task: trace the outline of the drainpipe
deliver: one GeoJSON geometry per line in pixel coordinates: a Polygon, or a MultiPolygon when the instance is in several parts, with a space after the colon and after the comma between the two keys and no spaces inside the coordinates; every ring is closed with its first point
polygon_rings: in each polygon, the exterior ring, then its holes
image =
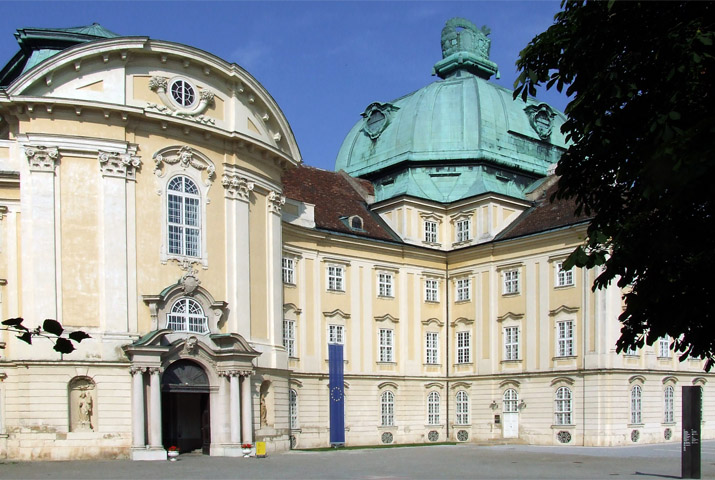
{"type": "Polygon", "coordinates": [[[446,401],[446,440],[449,441],[449,407],[450,403],[449,376],[449,367],[450,351],[449,347],[450,343],[450,333],[449,328],[450,324],[449,320],[450,304],[449,305],[450,298],[449,294],[450,290],[448,255],[445,255],[445,272],[446,276],[445,285],[445,308],[446,340],[446,395],[445,393],[446,401]]]}

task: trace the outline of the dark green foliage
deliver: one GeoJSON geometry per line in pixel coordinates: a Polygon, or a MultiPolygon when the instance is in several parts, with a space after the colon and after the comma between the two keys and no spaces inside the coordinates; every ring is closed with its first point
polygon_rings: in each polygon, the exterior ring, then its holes
{"type": "Polygon", "coordinates": [[[555,171],[560,177],[557,198],[575,198],[580,211],[592,217],[586,242],[569,257],[566,266],[601,267],[593,288],[602,288],[614,280],[626,292],[618,351],[650,345],[665,334],[674,339],[674,348],[682,357],[704,357],[708,371],[715,361],[715,308],[710,280],[715,272],[714,248],[715,222],[712,183],[715,179],[715,58],[712,51],[715,38],[715,4],[708,2],[564,2],[551,28],[534,38],[521,53],[517,65],[521,73],[515,83],[515,96],[535,95],[538,86],[555,87],[571,96],[563,131],[571,143],[555,171]]]}
{"type": "Polygon", "coordinates": [[[62,354],[68,354],[76,349],[73,342],[78,343],[87,338],[92,338],[88,334],[82,331],[75,331],[68,334],[67,338],[61,336],[65,330],[57,320],[47,319],[43,322],[42,327],[37,327],[31,330],[23,325],[24,319],[19,318],[8,319],[1,322],[2,326],[0,330],[4,330],[16,333],[18,333],[17,338],[31,345],[34,337],[43,337],[48,338],[54,342],[54,350],[62,354]]]}

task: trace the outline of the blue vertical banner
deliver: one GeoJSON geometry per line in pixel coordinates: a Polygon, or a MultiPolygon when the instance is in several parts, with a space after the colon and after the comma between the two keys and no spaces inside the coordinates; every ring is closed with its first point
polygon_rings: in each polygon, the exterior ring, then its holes
{"type": "Polygon", "coordinates": [[[344,377],[343,354],[343,345],[337,344],[329,344],[329,394],[330,416],[330,441],[331,445],[343,445],[345,441],[344,414],[344,377]]]}

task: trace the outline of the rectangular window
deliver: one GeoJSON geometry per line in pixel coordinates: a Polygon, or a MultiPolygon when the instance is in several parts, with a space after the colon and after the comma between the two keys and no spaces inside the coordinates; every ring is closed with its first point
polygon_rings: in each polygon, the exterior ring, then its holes
{"type": "Polygon", "coordinates": [[[670,337],[667,335],[659,339],[658,346],[658,358],[670,358],[671,355],[670,350],[670,337]]]}
{"type": "Polygon", "coordinates": [[[562,357],[573,356],[574,352],[573,347],[573,321],[569,321],[557,322],[557,356],[562,357]]]}
{"type": "Polygon", "coordinates": [[[378,295],[381,297],[393,297],[393,275],[389,273],[378,273],[378,295]]]}
{"type": "Polygon", "coordinates": [[[379,329],[379,362],[394,362],[394,352],[393,348],[394,344],[394,331],[391,329],[379,329]]]}
{"type": "Polygon", "coordinates": [[[437,222],[427,220],[424,223],[424,241],[427,243],[437,243],[438,239],[437,232],[437,222]]]}
{"type": "Polygon", "coordinates": [[[329,335],[328,342],[332,344],[344,344],[344,326],[340,325],[333,325],[329,325],[329,335]]]}
{"type": "Polygon", "coordinates": [[[563,262],[556,263],[556,286],[560,287],[565,286],[570,286],[574,284],[573,270],[563,270],[563,262]]]}
{"type": "Polygon", "coordinates": [[[438,281],[435,279],[425,279],[425,302],[438,302],[438,281]]]}
{"type": "Polygon", "coordinates": [[[470,240],[471,236],[471,219],[467,218],[456,221],[456,243],[463,242],[470,240]]]}
{"type": "Polygon", "coordinates": [[[426,364],[438,364],[438,332],[426,332],[426,364]]]}
{"type": "Polygon", "coordinates": [[[505,360],[519,360],[519,327],[506,327],[504,330],[505,360]]]}
{"type": "Polygon", "coordinates": [[[295,273],[294,269],[295,265],[295,259],[291,258],[282,257],[282,277],[283,283],[293,285],[295,284],[295,273]]]}
{"type": "Polygon", "coordinates": [[[457,364],[471,363],[471,332],[457,332],[457,364]]]}
{"type": "Polygon", "coordinates": [[[505,295],[510,294],[514,294],[519,293],[520,289],[519,280],[519,269],[509,270],[504,272],[504,287],[503,292],[505,295]]]}
{"type": "Polygon", "coordinates": [[[456,302],[465,301],[469,301],[471,293],[471,282],[469,278],[456,279],[456,302]]]}
{"type": "Polygon", "coordinates": [[[674,423],[674,387],[671,386],[667,386],[664,391],[664,423],[674,423]]]}
{"type": "Polygon", "coordinates": [[[344,291],[344,267],[340,266],[332,265],[327,266],[328,286],[328,291],[344,291]]]}
{"type": "Polygon", "coordinates": [[[287,352],[290,357],[296,357],[295,344],[295,321],[283,319],[283,345],[287,352]]]}

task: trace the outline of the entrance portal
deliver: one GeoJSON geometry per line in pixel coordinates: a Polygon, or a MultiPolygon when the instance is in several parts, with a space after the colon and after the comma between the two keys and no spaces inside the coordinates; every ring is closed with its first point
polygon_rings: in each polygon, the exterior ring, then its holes
{"type": "Polygon", "coordinates": [[[208,378],[202,367],[196,363],[189,360],[179,360],[171,365],[164,373],[162,377],[162,418],[163,444],[166,449],[172,446],[177,446],[182,453],[201,449],[203,453],[208,454],[210,445],[210,399],[208,378]]]}

